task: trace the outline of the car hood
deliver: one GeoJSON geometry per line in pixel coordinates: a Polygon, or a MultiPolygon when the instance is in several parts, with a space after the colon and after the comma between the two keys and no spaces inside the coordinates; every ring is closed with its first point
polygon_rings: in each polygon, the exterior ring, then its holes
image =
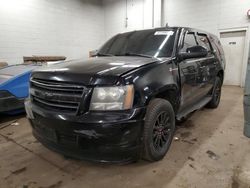
{"type": "Polygon", "coordinates": [[[52,66],[49,68],[40,69],[40,71],[47,72],[60,72],[65,74],[70,73],[81,74],[85,74],[108,75],[119,76],[131,70],[150,63],[157,61],[157,59],[153,58],[135,57],[117,56],[114,56],[110,57],[101,57],[91,58],[87,60],[74,60],[65,62],[58,65],[52,66]]]}
{"type": "Polygon", "coordinates": [[[25,65],[21,64],[19,65],[13,65],[5,67],[0,69],[0,86],[5,83],[22,75],[30,72],[34,69],[38,67],[39,66],[31,65],[25,65]]]}
{"type": "Polygon", "coordinates": [[[32,77],[40,79],[48,79],[58,81],[63,81],[78,82],[90,85],[103,84],[113,84],[119,76],[137,68],[145,65],[159,61],[158,59],[154,58],[123,56],[112,56],[110,57],[101,57],[91,58],[87,60],[80,60],[70,61],[46,68],[40,69],[33,72],[32,77]],[[105,78],[109,79],[109,81],[105,81],[105,78]]]}

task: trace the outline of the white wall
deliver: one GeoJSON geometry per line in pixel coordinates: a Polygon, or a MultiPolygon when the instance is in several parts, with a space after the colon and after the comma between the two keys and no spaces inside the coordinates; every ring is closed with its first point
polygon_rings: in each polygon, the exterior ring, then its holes
{"type": "Polygon", "coordinates": [[[161,0],[154,0],[154,5],[152,0],[103,0],[104,9],[105,37],[106,39],[118,33],[123,32],[134,30],[149,28],[156,27],[161,27],[161,0]],[[126,20],[127,17],[127,22],[126,20]]]}
{"type": "MultiPolygon", "coordinates": [[[[153,0],[127,0],[127,12],[126,9],[126,0],[28,0],[0,0],[0,61],[7,61],[12,64],[21,63],[23,56],[38,55],[65,55],[69,59],[76,58],[87,57],[89,50],[97,49],[104,41],[113,35],[118,33],[132,30],[156,27],[163,25],[167,22],[171,25],[179,25],[200,28],[218,34],[221,29],[249,26],[250,21],[245,14],[250,7],[250,0],[154,0],[154,12],[153,9],[153,0]],[[126,24],[126,14],[128,19],[126,24]]],[[[249,43],[249,37],[247,39],[249,43]]]]}
{"type": "Polygon", "coordinates": [[[105,19],[105,27],[106,37],[108,37],[119,32],[129,31],[131,30],[163,26],[167,23],[171,26],[185,26],[203,29],[218,35],[220,29],[249,26],[250,20],[247,16],[247,10],[250,9],[250,0],[162,0],[163,4],[161,6],[161,0],[154,0],[155,4],[154,17],[154,24],[152,24],[152,4],[153,0],[127,0],[128,14],[128,24],[125,28],[126,8],[126,0],[103,0],[105,19]]]}
{"type": "Polygon", "coordinates": [[[88,51],[99,47],[103,41],[104,33],[104,13],[102,3],[100,0],[23,0],[0,0],[0,61],[6,61],[11,64],[22,63],[22,56],[39,55],[62,55],[67,56],[68,59],[87,57],[88,55],[88,51]]]}
{"type": "Polygon", "coordinates": [[[184,26],[193,27],[201,29],[217,34],[219,33],[219,29],[222,29],[236,27],[248,26],[250,22],[250,19],[247,18],[247,10],[250,9],[250,0],[164,0],[164,22],[174,26],[184,26]]]}

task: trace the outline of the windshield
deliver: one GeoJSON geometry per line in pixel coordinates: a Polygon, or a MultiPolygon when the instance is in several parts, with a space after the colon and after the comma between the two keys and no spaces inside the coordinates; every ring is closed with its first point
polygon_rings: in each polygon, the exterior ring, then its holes
{"type": "Polygon", "coordinates": [[[120,34],[117,35],[112,38],[101,47],[98,54],[100,55],[129,56],[134,56],[157,57],[171,57],[173,51],[174,43],[176,32],[173,30],[157,30],[153,30],[137,31],[120,34]]]}

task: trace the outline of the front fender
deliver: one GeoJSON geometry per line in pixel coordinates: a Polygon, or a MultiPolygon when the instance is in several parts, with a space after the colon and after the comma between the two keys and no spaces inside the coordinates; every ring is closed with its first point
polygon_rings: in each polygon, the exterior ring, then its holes
{"type": "Polygon", "coordinates": [[[148,97],[148,98],[145,102],[146,105],[148,105],[148,104],[152,99],[157,98],[166,98],[166,100],[169,95],[171,91],[171,95],[174,95],[175,96],[177,101],[179,100],[179,95],[178,88],[177,84],[173,83],[169,83],[169,84],[157,89],[151,93],[148,97]]]}
{"type": "Polygon", "coordinates": [[[134,107],[138,107],[147,106],[150,100],[171,89],[171,90],[178,91],[178,71],[171,71],[176,68],[174,63],[171,62],[173,61],[164,61],[166,62],[161,62],[155,63],[151,65],[146,66],[139,70],[134,73],[133,73],[126,78],[128,84],[134,84],[135,89],[134,106],[134,107]]]}

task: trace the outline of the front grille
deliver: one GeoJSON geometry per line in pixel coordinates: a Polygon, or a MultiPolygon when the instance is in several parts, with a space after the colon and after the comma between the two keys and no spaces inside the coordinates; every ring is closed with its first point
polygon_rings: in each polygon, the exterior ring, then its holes
{"type": "Polygon", "coordinates": [[[81,99],[83,99],[83,95],[86,93],[87,89],[86,86],[69,83],[58,81],[45,80],[32,78],[30,82],[30,93],[33,103],[43,108],[49,109],[50,110],[54,110],[58,111],[65,112],[77,113],[78,110],[80,105],[81,99]]]}

